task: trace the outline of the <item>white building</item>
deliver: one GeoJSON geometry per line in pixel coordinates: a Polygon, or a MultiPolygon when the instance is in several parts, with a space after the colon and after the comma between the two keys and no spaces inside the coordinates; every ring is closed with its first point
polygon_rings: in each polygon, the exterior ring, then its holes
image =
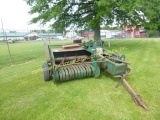
{"type": "Polygon", "coordinates": [[[73,39],[77,37],[78,35],[76,32],[72,31],[68,32],[67,32],[65,36],[65,37],[69,39],[73,39]]]}
{"type": "Polygon", "coordinates": [[[108,38],[113,38],[118,36],[118,34],[122,34],[122,31],[118,30],[100,30],[101,37],[102,39],[105,38],[103,39],[108,38]]]}

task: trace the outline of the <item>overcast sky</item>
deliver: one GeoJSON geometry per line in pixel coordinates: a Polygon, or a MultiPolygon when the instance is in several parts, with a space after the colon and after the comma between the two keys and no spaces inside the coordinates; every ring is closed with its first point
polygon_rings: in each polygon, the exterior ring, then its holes
{"type": "MultiPolygon", "coordinates": [[[[0,0],[0,20],[2,17],[4,29],[15,30],[27,30],[27,26],[29,30],[36,29],[40,29],[39,24],[27,25],[33,16],[32,16],[29,14],[28,13],[30,9],[30,5],[29,7],[24,0],[0,0]]],[[[1,21],[0,22],[0,31],[2,27],[1,21]]]]}

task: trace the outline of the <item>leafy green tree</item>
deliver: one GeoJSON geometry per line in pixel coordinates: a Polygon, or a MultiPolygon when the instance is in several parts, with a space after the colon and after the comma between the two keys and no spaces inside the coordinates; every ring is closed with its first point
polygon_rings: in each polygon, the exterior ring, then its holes
{"type": "Polygon", "coordinates": [[[140,3],[144,4],[144,0],[24,0],[28,3],[27,4],[31,6],[30,14],[38,13],[38,16],[32,19],[30,23],[42,22],[40,23],[44,24],[48,22],[53,21],[52,26],[55,29],[62,29],[62,30],[70,26],[72,26],[83,29],[87,28],[92,29],[93,29],[95,33],[94,37],[95,41],[100,41],[100,25],[109,25],[114,24],[115,20],[117,25],[121,24],[129,23],[133,25],[136,25],[137,23],[144,22],[146,18],[140,16],[140,11],[144,12],[142,11],[144,10],[139,7],[141,7],[140,3]]]}
{"type": "Polygon", "coordinates": [[[122,30],[122,26],[113,26],[115,27],[111,26],[103,26],[105,27],[101,27],[101,29],[110,30],[122,30]]]}
{"type": "Polygon", "coordinates": [[[141,21],[141,22],[145,28],[146,29],[152,32],[158,30],[160,31],[160,6],[159,8],[160,4],[160,0],[140,0],[136,2],[138,3],[137,4],[136,6],[137,10],[141,11],[141,15],[144,19],[144,21],[141,21]]]}

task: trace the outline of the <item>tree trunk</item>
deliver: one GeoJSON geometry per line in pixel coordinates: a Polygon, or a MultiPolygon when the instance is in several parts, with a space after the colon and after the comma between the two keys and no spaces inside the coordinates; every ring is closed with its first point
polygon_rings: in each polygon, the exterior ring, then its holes
{"type": "Polygon", "coordinates": [[[97,22],[96,26],[94,28],[94,41],[97,42],[101,41],[100,32],[100,22],[97,22]]]}

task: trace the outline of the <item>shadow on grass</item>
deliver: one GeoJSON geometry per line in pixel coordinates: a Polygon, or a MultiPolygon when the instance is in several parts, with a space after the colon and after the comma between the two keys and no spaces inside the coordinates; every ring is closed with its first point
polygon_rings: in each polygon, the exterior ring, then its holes
{"type": "Polygon", "coordinates": [[[119,82],[120,79],[116,77],[115,77],[106,71],[102,70],[101,71],[101,76],[105,76],[107,78],[105,79],[110,79],[115,82],[119,82]]]}
{"type": "MultiPolygon", "coordinates": [[[[87,80],[92,79],[90,78],[95,78],[93,77],[86,77],[84,78],[74,79],[62,81],[60,81],[56,82],[54,81],[52,82],[58,86],[59,85],[66,84],[79,81],[81,82],[87,80]]],[[[99,78],[99,77],[98,76],[98,78],[99,78]]]]}

